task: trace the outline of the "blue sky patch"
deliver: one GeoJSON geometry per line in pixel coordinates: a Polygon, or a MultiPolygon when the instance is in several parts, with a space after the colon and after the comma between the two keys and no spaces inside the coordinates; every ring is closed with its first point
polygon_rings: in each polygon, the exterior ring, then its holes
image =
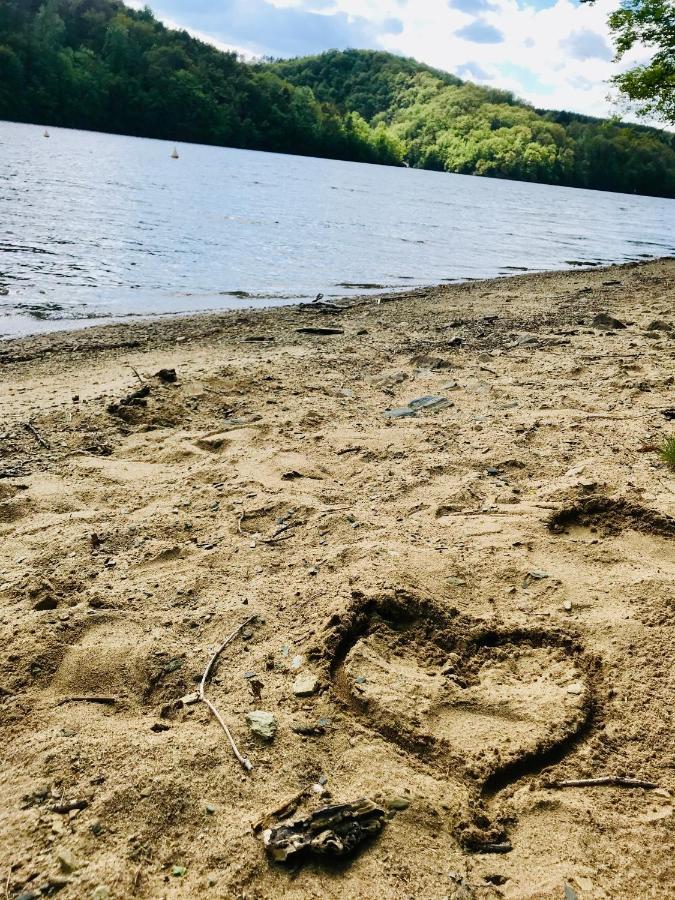
{"type": "Polygon", "coordinates": [[[456,30],[455,35],[465,40],[482,44],[494,44],[504,42],[504,35],[500,30],[481,19],[477,19],[457,31],[456,30]]]}

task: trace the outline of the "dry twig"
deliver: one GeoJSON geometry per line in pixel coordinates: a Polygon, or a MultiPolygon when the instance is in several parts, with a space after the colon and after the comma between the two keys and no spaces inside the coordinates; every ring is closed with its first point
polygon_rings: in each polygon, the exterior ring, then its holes
{"type": "Polygon", "coordinates": [[[72,702],[87,702],[105,705],[115,705],[118,701],[116,697],[96,695],[94,696],[70,696],[60,699],[57,704],[59,706],[72,702]]]}
{"type": "Polygon", "coordinates": [[[608,786],[640,788],[647,790],[657,789],[658,785],[649,781],[638,779],[616,776],[602,776],[602,777],[582,779],[567,780],[552,782],[551,786],[556,788],[608,786]]]}
{"type": "Polygon", "coordinates": [[[24,427],[30,432],[41,446],[46,449],[51,449],[49,442],[45,440],[35,428],[29,420],[28,422],[24,423],[24,427]]]}
{"type": "Polygon", "coordinates": [[[134,366],[130,364],[128,364],[128,366],[133,372],[138,379],[142,386],[146,383],[142,377],[134,366]]]}
{"type": "Polygon", "coordinates": [[[243,756],[239,751],[228,727],[216,707],[205,695],[205,688],[214,665],[219,656],[224,649],[242,630],[247,625],[255,619],[257,615],[252,615],[233,631],[218,648],[211,657],[206,667],[197,691],[200,701],[204,702],[221,726],[226,736],[234,754],[237,759],[246,771],[250,771],[253,767],[249,760],[243,756]]]}

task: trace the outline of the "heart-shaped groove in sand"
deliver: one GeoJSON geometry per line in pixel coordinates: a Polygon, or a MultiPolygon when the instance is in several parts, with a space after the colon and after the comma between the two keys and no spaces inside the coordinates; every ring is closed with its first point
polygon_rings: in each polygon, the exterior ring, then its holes
{"type": "Polygon", "coordinates": [[[438,773],[450,770],[470,788],[472,799],[469,820],[459,824],[457,837],[466,849],[486,851],[509,848],[503,823],[489,821],[488,805],[499,790],[561,758],[587,732],[594,714],[597,659],[587,654],[575,636],[562,630],[538,628],[508,629],[459,614],[401,591],[369,598],[357,594],[348,610],[329,619],[320,655],[337,699],[366,725],[406,751],[422,766],[438,773]]]}

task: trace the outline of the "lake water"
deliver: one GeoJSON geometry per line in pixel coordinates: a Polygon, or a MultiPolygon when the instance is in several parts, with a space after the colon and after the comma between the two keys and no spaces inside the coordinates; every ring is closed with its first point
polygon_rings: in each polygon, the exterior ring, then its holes
{"type": "Polygon", "coordinates": [[[0,122],[0,337],[75,327],[125,317],[292,303],[322,294],[334,297],[443,282],[639,259],[675,254],[675,201],[404,169],[192,145],[179,146],[180,160],[170,159],[172,146],[158,141],[59,129],[43,138],[43,127],[0,122]]]}

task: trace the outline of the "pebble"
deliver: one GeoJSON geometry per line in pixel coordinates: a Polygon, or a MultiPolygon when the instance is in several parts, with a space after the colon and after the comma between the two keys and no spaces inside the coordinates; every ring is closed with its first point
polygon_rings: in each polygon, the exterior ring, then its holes
{"type": "Polygon", "coordinates": [[[574,695],[581,695],[584,691],[583,685],[579,683],[575,683],[567,686],[567,693],[574,695]]]}
{"type": "Polygon", "coordinates": [[[69,874],[75,871],[79,866],[72,852],[66,849],[60,849],[56,855],[62,872],[69,874]]]}
{"type": "Polygon", "coordinates": [[[277,721],[274,715],[268,712],[257,710],[246,714],[246,719],[252,733],[264,740],[271,741],[275,736],[277,729],[277,721]]]}
{"type": "Polygon", "coordinates": [[[94,890],[91,895],[91,900],[108,900],[111,896],[109,888],[105,885],[102,884],[97,886],[94,890]]]}
{"type": "Polygon", "coordinates": [[[57,608],[59,602],[53,597],[48,596],[41,599],[33,606],[33,609],[37,611],[53,610],[57,608]]]}
{"type": "Polygon", "coordinates": [[[305,658],[301,655],[295,655],[291,661],[290,667],[292,670],[296,670],[302,667],[305,658]]]}
{"type": "Polygon", "coordinates": [[[241,632],[242,638],[245,640],[250,640],[253,636],[254,632],[251,628],[247,626],[247,627],[243,628],[241,632]]]}
{"type": "Polygon", "coordinates": [[[206,804],[205,809],[206,814],[209,815],[214,815],[216,811],[216,807],[214,805],[210,804],[206,804]]]}
{"type": "Polygon", "coordinates": [[[614,330],[625,329],[626,325],[619,320],[605,313],[597,314],[592,321],[592,325],[597,328],[608,330],[614,330]]]}
{"type": "Polygon", "coordinates": [[[187,868],[184,866],[176,865],[172,867],[171,872],[172,876],[180,878],[184,877],[187,873],[187,868]]]}
{"type": "Polygon", "coordinates": [[[307,673],[298,675],[293,684],[293,693],[298,697],[311,696],[317,690],[318,684],[318,678],[314,675],[307,673]]]}
{"type": "Polygon", "coordinates": [[[410,806],[411,802],[409,798],[398,795],[391,796],[385,800],[385,804],[389,810],[401,811],[405,810],[410,806]]]}

